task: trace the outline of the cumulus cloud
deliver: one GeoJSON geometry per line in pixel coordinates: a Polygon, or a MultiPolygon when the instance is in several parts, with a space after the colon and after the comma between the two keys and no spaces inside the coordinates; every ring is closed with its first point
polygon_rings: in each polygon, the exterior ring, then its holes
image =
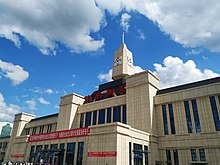
{"type": "Polygon", "coordinates": [[[180,58],[176,57],[168,56],[163,60],[163,64],[154,64],[155,69],[154,73],[160,78],[160,88],[165,88],[169,87],[183,84],[201,80],[215,77],[219,76],[219,74],[212,71],[213,70],[205,69],[203,71],[197,68],[195,62],[192,60],[188,60],[188,61],[184,63],[180,58]]]}
{"type": "Polygon", "coordinates": [[[124,12],[121,16],[120,24],[124,31],[128,32],[129,27],[130,25],[129,26],[129,22],[131,18],[131,16],[129,14],[125,13],[124,12]]]}
{"type": "Polygon", "coordinates": [[[12,63],[5,62],[1,60],[0,61],[0,74],[5,77],[11,80],[13,85],[14,86],[15,86],[21,83],[26,80],[29,76],[29,73],[22,68],[21,66],[12,64],[12,63]]]}
{"type": "Polygon", "coordinates": [[[187,47],[192,47],[203,46],[207,48],[212,51],[220,52],[220,29],[218,28],[220,24],[220,12],[219,14],[220,6],[218,0],[206,1],[202,1],[198,3],[194,1],[180,1],[172,0],[167,3],[166,1],[144,0],[135,0],[137,1],[129,0],[114,0],[110,1],[96,0],[99,7],[103,9],[107,9],[111,14],[117,14],[122,11],[129,11],[133,10],[145,16],[159,26],[160,30],[164,32],[169,35],[175,41],[187,47]]]}
{"type": "MultiPolygon", "coordinates": [[[[111,69],[106,73],[101,73],[98,75],[98,79],[102,82],[105,81],[110,82],[108,81],[112,81],[112,69],[111,69]]],[[[144,71],[140,66],[133,66],[133,73],[132,74],[138,73],[144,71]]]]}
{"type": "Polygon", "coordinates": [[[60,93],[56,90],[49,88],[45,89],[40,87],[35,87],[32,89],[28,89],[31,91],[35,93],[44,94],[42,93],[51,94],[56,94],[60,93]]]}
{"type": "Polygon", "coordinates": [[[36,110],[37,109],[36,105],[37,105],[35,101],[32,99],[31,100],[27,100],[25,103],[28,105],[28,109],[31,110],[36,110]]]}
{"type": "Polygon", "coordinates": [[[140,29],[138,29],[138,38],[142,40],[145,40],[145,36],[144,32],[140,29]]]}
{"type": "Polygon", "coordinates": [[[24,37],[29,43],[35,46],[44,54],[56,54],[57,42],[61,43],[75,52],[94,51],[102,47],[104,43],[104,39],[102,38],[97,39],[92,37],[91,34],[100,30],[100,28],[103,24],[103,14],[100,8],[97,7],[95,1],[91,0],[71,1],[65,0],[61,1],[57,0],[53,0],[43,1],[45,0],[32,1],[20,0],[18,4],[16,0],[0,0],[0,4],[1,8],[0,13],[0,36],[10,40],[18,47],[20,47],[21,43],[20,37],[24,37]]]}
{"type": "Polygon", "coordinates": [[[40,97],[39,99],[38,97],[38,101],[42,104],[49,105],[50,103],[50,102],[45,100],[44,98],[40,97]]]}
{"type": "Polygon", "coordinates": [[[1,92],[0,94],[0,121],[7,121],[12,122],[14,118],[14,115],[20,112],[21,112],[21,108],[17,105],[11,104],[7,105],[1,92]]]}
{"type": "Polygon", "coordinates": [[[111,69],[107,72],[109,73],[101,73],[98,75],[98,79],[102,82],[105,81],[109,82],[107,81],[112,81],[112,69],[111,69]]]}

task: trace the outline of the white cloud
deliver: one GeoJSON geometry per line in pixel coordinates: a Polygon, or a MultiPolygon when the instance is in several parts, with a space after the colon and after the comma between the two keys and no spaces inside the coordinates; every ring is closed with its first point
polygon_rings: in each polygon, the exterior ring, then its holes
{"type": "Polygon", "coordinates": [[[0,120],[3,121],[8,121],[12,122],[14,118],[14,115],[20,112],[21,112],[21,108],[17,105],[11,104],[7,105],[5,102],[3,95],[0,92],[0,120]]]}
{"type": "MultiPolygon", "coordinates": [[[[111,69],[106,73],[101,73],[98,75],[98,79],[102,82],[105,81],[110,82],[108,81],[112,81],[112,69],[111,69]]],[[[133,73],[132,74],[138,73],[144,71],[140,66],[133,66],[133,73]]]]}
{"type": "Polygon", "coordinates": [[[42,93],[51,94],[56,94],[60,93],[56,90],[54,90],[50,88],[44,89],[40,87],[35,87],[32,89],[29,90],[35,93],[44,94],[42,93]]]}
{"type": "Polygon", "coordinates": [[[73,83],[69,85],[72,87],[75,86],[75,83],[73,83]]]}
{"type": "Polygon", "coordinates": [[[28,109],[31,110],[36,110],[37,109],[36,105],[37,105],[35,101],[32,99],[31,100],[27,100],[25,103],[28,105],[28,109]]]}
{"type": "Polygon", "coordinates": [[[0,71],[1,75],[11,80],[13,85],[14,86],[15,86],[21,83],[26,80],[29,76],[29,73],[22,68],[21,66],[12,64],[13,63],[3,62],[1,59],[0,62],[0,71]]]}
{"type": "Polygon", "coordinates": [[[0,13],[0,36],[10,40],[19,48],[21,44],[20,37],[24,37],[29,43],[35,46],[44,54],[56,54],[57,42],[61,43],[75,52],[94,51],[102,47],[104,43],[104,39],[102,38],[97,39],[92,37],[91,34],[92,33],[99,31],[104,22],[104,17],[101,9],[96,6],[95,1],[92,0],[88,1],[84,0],[80,1],[71,1],[65,0],[61,1],[57,0],[53,0],[43,1],[45,0],[32,1],[20,0],[18,4],[16,0],[0,0],[0,4],[1,8],[0,13]]]}
{"type": "Polygon", "coordinates": [[[49,105],[50,103],[50,102],[45,100],[44,98],[40,97],[39,99],[38,97],[38,101],[42,104],[49,105]]]}
{"type": "Polygon", "coordinates": [[[108,81],[112,81],[112,69],[111,69],[107,72],[109,73],[101,73],[98,75],[98,79],[102,82],[105,81],[110,82],[108,81]]]}
{"type": "Polygon", "coordinates": [[[186,52],[186,55],[196,55],[200,54],[200,50],[192,49],[191,50],[186,52]]]}
{"type": "Polygon", "coordinates": [[[205,69],[203,71],[197,68],[195,62],[192,60],[188,60],[188,61],[184,63],[180,58],[176,57],[168,56],[163,60],[163,64],[154,64],[155,69],[154,73],[159,77],[160,81],[160,88],[165,88],[169,87],[183,84],[201,80],[215,77],[219,76],[219,74],[212,71],[213,70],[205,69]]]}
{"type": "Polygon", "coordinates": [[[129,14],[125,13],[124,12],[121,16],[120,24],[124,31],[128,32],[129,27],[130,25],[129,26],[129,22],[131,18],[131,16],[129,14]]]}
{"type": "Polygon", "coordinates": [[[145,40],[145,36],[144,32],[140,29],[138,29],[138,38],[142,40],[145,40]]]}
{"type": "Polygon", "coordinates": [[[140,13],[144,15],[149,19],[153,21],[160,29],[162,31],[169,35],[175,41],[182,44],[187,47],[192,47],[203,46],[207,48],[212,51],[220,51],[220,28],[218,28],[220,25],[220,12],[219,14],[220,9],[219,0],[205,1],[200,1],[200,3],[193,1],[180,1],[172,0],[167,3],[167,1],[143,0],[114,0],[110,1],[96,0],[97,4],[103,9],[107,9],[111,14],[117,14],[122,11],[128,11],[132,10],[140,13]]]}

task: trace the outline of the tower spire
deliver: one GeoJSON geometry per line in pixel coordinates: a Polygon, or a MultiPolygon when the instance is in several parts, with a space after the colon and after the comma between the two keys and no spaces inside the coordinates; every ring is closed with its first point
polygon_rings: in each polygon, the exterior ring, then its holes
{"type": "Polygon", "coordinates": [[[124,30],[122,33],[122,42],[124,45],[124,30]]]}

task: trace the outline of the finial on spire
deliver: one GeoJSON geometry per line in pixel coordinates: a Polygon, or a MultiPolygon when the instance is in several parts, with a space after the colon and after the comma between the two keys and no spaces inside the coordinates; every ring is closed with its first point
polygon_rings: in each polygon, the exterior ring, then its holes
{"type": "Polygon", "coordinates": [[[124,43],[124,30],[122,33],[122,43],[124,43]]]}

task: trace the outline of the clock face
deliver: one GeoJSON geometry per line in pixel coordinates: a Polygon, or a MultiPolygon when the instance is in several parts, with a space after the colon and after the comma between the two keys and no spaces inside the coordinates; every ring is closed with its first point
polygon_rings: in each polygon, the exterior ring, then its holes
{"type": "Polygon", "coordinates": [[[131,57],[127,57],[128,64],[129,66],[133,66],[133,61],[131,57]]]}
{"type": "Polygon", "coordinates": [[[114,60],[114,66],[116,66],[122,64],[122,56],[118,56],[120,57],[116,57],[114,60]]]}

